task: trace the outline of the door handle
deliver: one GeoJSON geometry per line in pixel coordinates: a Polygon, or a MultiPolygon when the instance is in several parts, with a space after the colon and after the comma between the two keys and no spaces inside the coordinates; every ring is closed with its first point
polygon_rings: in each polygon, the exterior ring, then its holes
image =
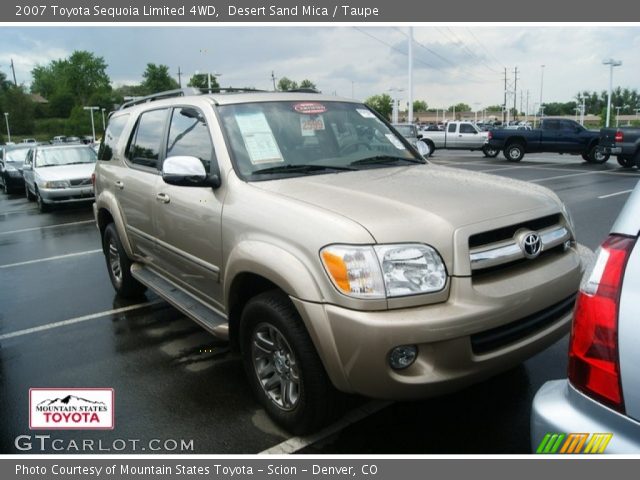
{"type": "Polygon", "coordinates": [[[459,133],[458,137],[462,137],[464,135],[460,134],[459,133]]]}
{"type": "Polygon", "coordinates": [[[156,200],[162,203],[166,204],[170,202],[170,198],[167,194],[163,193],[158,193],[156,196],[156,200]]]}
{"type": "Polygon", "coordinates": [[[121,181],[115,181],[115,185],[118,189],[122,190],[124,187],[124,183],[121,181]]]}

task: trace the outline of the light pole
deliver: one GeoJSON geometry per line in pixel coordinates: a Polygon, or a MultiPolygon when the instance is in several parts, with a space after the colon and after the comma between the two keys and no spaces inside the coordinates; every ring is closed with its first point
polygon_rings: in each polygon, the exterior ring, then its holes
{"type": "Polygon", "coordinates": [[[613,68],[622,65],[622,61],[617,60],[610,58],[602,61],[603,65],[608,65],[610,70],[609,86],[608,93],[607,107],[606,122],[606,127],[610,127],[610,117],[611,103],[613,76],[613,68]]]}
{"type": "Polygon", "coordinates": [[[106,129],[105,114],[105,109],[106,108],[101,108],[102,118],[103,131],[107,130],[106,129]]]}
{"type": "Polygon", "coordinates": [[[92,130],[92,136],[93,142],[94,144],[96,139],[95,134],[94,115],[94,111],[96,110],[100,110],[100,107],[96,106],[87,106],[82,108],[85,110],[90,111],[92,130]]]}
{"type": "Polygon", "coordinates": [[[396,94],[404,91],[404,89],[392,88],[390,88],[389,91],[392,92],[393,103],[392,118],[392,123],[398,123],[398,110],[399,96],[396,94]]]}
{"type": "Polygon", "coordinates": [[[7,142],[11,142],[11,137],[10,133],[9,122],[8,120],[9,114],[8,112],[4,112],[5,119],[6,123],[7,134],[8,138],[7,142]]]}
{"type": "Polygon", "coordinates": [[[478,106],[481,104],[478,102],[474,102],[475,108],[475,121],[476,125],[477,123],[478,106]]]}
{"type": "Polygon", "coordinates": [[[543,104],[543,86],[544,76],[544,72],[545,64],[541,65],[541,73],[540,90],[540,94],[539,105],[542,106],[543,104]]]}
{"type": "Polygon", "coordinates": [[[620,106],[616,106],[616,128],[620,127],[619,126],[619,120],[620,110],[623,108],[620,106]]]}
{"type": "Polygon", "coordinates": [[[409,27],[408,46],[408,112],[408,123],[413,123],[413,114],[414,116],[413,107],[413,27],[409,27]]]}

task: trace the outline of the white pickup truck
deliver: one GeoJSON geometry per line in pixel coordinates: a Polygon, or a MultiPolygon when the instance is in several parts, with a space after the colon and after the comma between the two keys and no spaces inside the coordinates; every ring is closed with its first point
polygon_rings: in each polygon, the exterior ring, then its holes
{"type": "Polygon", "coordinates": [[[494,157],[498,155],[499,151],[486,143],[488,139],[488,132],[480,130],[474,123],[466,121],[452,121],[447,124],[444,131],[421,131],[423,141],[429,146],[430,152],[440,149],[446,149],[469,150],[473,151],[482,150],[485,156],[490,157],[494,157]]]}

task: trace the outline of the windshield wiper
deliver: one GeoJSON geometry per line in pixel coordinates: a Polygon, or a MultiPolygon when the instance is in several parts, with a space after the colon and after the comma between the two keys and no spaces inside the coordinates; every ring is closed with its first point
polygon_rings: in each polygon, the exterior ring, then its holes
{"type": "Polygon", "coordinates": [[[261,174],[284,173],[310,173],[324,171],[352,171],[357,169],[346,166],[335,166],[311,164],[288,164],[260,169],[252,172],[252,174],[261,174]]]}
{"type": "Polygon", "coordinates": [[[378,155],[354,161],[349,164],[351,166],[364,165],[387,164],[395,164],[399,162],[406,162],[416,164],[423,164],[427,163],[421,160],[395,156],[389,155],[378,155]]]}

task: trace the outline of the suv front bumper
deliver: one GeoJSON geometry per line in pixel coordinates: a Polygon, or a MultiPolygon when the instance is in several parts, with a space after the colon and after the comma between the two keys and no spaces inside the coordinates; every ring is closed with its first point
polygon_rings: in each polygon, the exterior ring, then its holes
{"type": "Polygon", "coordinates": [[[333,305],[308,302],[293,298],[293,302],[300,313],[320,354],[330,378],[338,389],[375,398],[392,399],[424,398],[457,390],[514,367],[560,339],[569,331],[573,308],[569,298],[576,293],[581,276],[593,254],[583,246],[576,251],[537,268],[523,268],[518,275],[511,272],[488,281],[479,280],[474,283],[471,277],[452,277],[450,297],[446,302],[412,308],[380,311],[356,311],[333,305]],[[521,335],[503,335],[504,342],[489,342],[489,348],[478,348],[478,339],[513,326],[516,330],[519,323],[542,316],[551,310],[555,316],[536,328],[527,330],[521,335]],[[402,370],[391,369],[388,360],[392,348],[402,345],[417,345],[419,354],[412,365],[402,370]],[[563,303],[569,307],[553,311],[551,307],[563,303]]]}

